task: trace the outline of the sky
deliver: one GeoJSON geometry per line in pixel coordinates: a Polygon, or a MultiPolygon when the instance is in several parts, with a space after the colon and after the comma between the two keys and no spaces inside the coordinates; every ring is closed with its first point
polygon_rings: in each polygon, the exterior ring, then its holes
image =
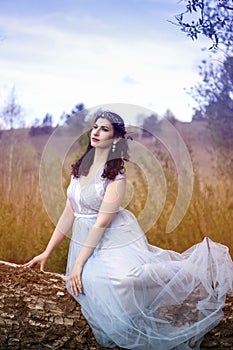
{"type": "Polygon", "coordinates": [[[195,103],[185,90],[195,85],[199,78],[198,66],[208,53],[201,48],[209,46],[204,40],[192,41],[176,26],[168,21],[174,21],[174,17],[184,9],[184,3],[175,0],[10,0],[0,0],[0,107],[3,106],[11,89],[15,88],[18,103],[24,108],[27,126],[37,118],[42,119],[46,113],[51,113],[56,123],[63,112],[69,113],[77,103],[84,103],[87,109],[103,104],[124,103],[142,106],[162,116],[169,108],[177,118],[182,121],[191,121],[195,103]]]}

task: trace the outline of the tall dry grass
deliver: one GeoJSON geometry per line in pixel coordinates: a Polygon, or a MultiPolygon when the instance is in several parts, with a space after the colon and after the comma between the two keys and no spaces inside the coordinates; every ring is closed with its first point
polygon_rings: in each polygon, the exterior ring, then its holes
{"type": "MultiPolygon", "coordinates": [[[[23,263],[42,251],[46,245],[53,231],[54,227],[47,215],[41,199],[39,184],[39,168],[42,151],[46,141],[46,137],[29,138],[27,129],[3,133],[0,142],[1,151],[0,158],[0,259],[18,263],[23,263]]],[[[168,249],[183,251],[207,236],[216,241],[228,246],[233,256],[233,242],[231,230],[233,215],[233,190],[230,176],[220,177],[216,174],[216,179],[214,183],[204,183],[197,171],[195,173],[193,196],[189,207],[182,221],[176,229],[170,234],[165,233],[166,226],[177,197],[177,178],[174,165],[169,161],[168,156],[159,150],[157,156],[163,166],[167,185],[167,196],[163,210],[159,218],[146,234],[150,243],[168,249]]],[[[131,199],[127,206],[137,217],[144,208],[148,195],[147,180],[141,168],[130,162],[127,166],[130,186],[127,199],[131,199]]],[[[69,243],[68,237],[50,258],[47,267],[50,271],[65,272],[66,261],[69,243]]],[[[63,181],[64,189],[68,186],[70,175],[70,165],[84,149],[84,141],[73,146],[64,163],[63,181]]],[[[153,172],[150,162],[146,166],[148,172],[153,172]]]]}

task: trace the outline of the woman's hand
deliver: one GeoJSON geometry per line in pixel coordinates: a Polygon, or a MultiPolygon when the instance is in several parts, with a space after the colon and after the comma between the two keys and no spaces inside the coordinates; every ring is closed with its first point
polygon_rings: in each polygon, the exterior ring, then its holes
{"type": "Polygon", "coordinates": [[[40,271],[44,271],[44,266],[46,263],[49,257],[49,256],[44,250],[44,252],[37,256],[36,256],[28,262],[22,265],[22,267],[29,268],[30,268],[37,264],[38,262],[40,265],[40,271]]]}
{"type": "Polygon", "coordinates": [[[70,287],[72,294],[78,296],[79,292],[81,295],[83,292],[82,282],[81,277],[82,275],[83,265],[76,261],[76,263],[75,263],[70,276],[70,287]]]}

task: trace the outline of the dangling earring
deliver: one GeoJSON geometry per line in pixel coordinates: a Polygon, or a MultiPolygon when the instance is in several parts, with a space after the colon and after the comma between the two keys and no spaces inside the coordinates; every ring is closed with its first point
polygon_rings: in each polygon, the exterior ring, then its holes
{"type": "Polygon", "coordinates": [[[114,140],[112,144],[112,152],[115,152],[116,146],[116,140],[114,140]]]}

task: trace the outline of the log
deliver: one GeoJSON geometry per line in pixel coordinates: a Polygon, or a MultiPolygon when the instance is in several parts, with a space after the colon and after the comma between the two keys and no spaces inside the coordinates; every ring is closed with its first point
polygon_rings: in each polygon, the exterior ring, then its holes
{"type": "MultiPolygon", "coordinates": [[[[26,269],[17,265],[0,261],[1,294],[0,299],[0,349],[14,350],[21,349],[39,350],[50,349],[54,350],[59,349],[100,350],[105,348],[100,346],[96,341],[89,326],[81,312],[79,305],[66,290],[65,281],[65,276],[54,273],[45,273],[41,272],[37,269],[26,269]]],[[[218,326],[205,336],[201,349],[233,349],[233,297],[228,297],[225,309],[225,316],[218,326]]]]}
{"type": "Polygon", "coordinates": [[[0,349],[35,349],[39,350],[44,349],[91,349],[89,350],[102,349],[98,345],[84,317],[81,312],[79,305],[66,290],[65,279],[63,275],[52,273],[43,273],[36,269],[26,269],[17,265],[0,262],[1,289],[0,304],[0,341],[1,345],[0,349]]]}

